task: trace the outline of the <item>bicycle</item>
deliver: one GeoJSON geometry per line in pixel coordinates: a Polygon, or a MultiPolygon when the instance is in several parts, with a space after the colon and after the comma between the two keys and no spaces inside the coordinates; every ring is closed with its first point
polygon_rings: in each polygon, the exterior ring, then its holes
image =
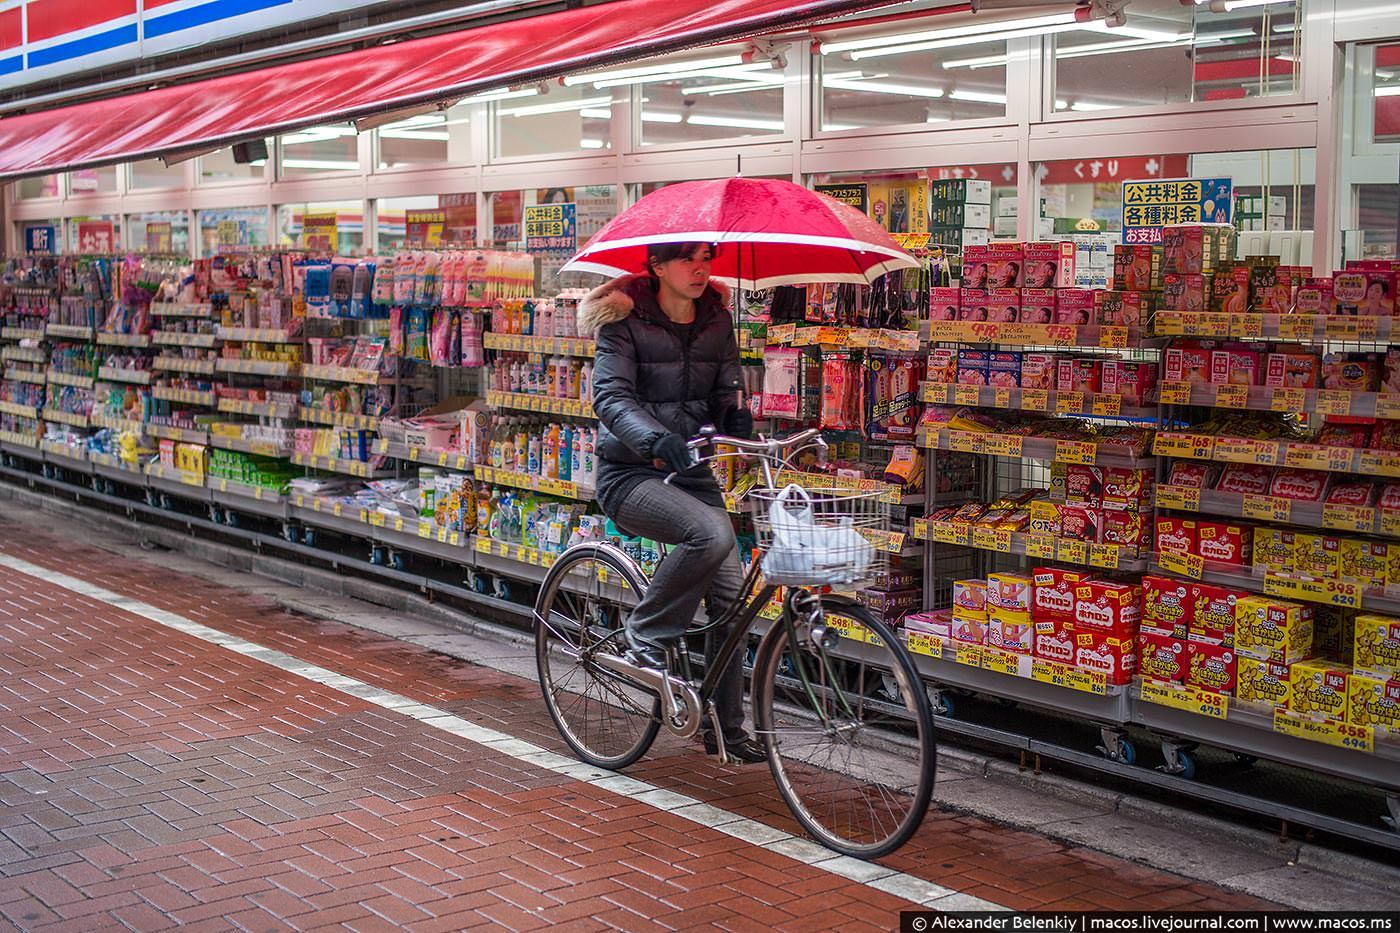
{"type": "MultiPolygon", "coordinates": [[[[749,630],[783,585],[780,615],[766,627],[754,656],[752,682],[753,719],[780,794],[804,829],[829,849],[866,860],[893,852],[915,833],[925,814],[933,791],[936,751],[931,706],[915,667],[900,639],[861,603],[826,591],[829,584],[854,589],[879,565],[857,544],[850,554],[801,546],[836,541],[888,527],[889,508],[873,493],[776,487],[773,471],[807,448],[827,448],[818,431],[808,430],[782,440],[721,437],[708,428],[689,443],[694,463],[732,454],[700,455],[704,448],[720,444],[761,462],[766,488],[752,490],[747,498],[761,503],[754,515],[762,559],[755,558],[736,601],[713,621],[691,627],[688,635],[704,635],[739,619],[697,680],[684,637],[669,654],[667,672],[637,667],[624,658],[624,614],[644,593],[648,579],[635,559],[611,542],[585,542],[566,549],[547,573],[536,603],[536,662],[547,707],[565,742],[583,762],[616,771],[637,762],[663,728],[681,738],[693,737],[707,718],[715,735],[722,735],[712,698],[720,673],[748,641],[749,630]],[[794,523],[791,499],[811,522],[794,523]]],[[[719,758],[725,761],[724,742],[717,742],[719,758]]]]}

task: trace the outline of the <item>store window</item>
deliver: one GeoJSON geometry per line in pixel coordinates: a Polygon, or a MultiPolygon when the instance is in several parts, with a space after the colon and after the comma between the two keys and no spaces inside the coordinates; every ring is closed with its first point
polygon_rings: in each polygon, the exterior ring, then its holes
{"type": "Polygon", "coordinates": [[[818,101],[821,130],[834,131],[872,126],[938,124],[960,121],[1003,118],[1007,110],[1007,37],[1021,37],[1024,33],[989,24],[968,25],[940,16],[930,21],[916,21],[898,30],[852,30],[823,34],[814,59],[819,80],[818,101]]]}
{"type": "Polygon", "coordinates": [[[1351,152],[1343,153],[1343,175],[1351,184],[1351,214],[1343,230],[1343,259],[1392,259],[1400,256],[1400,43],[1373,44],[1354,47],[1355,69],[1346,89],[1346,106],[1355,119],[1354,145],[1351,152]]]}
{"type": "Polygon", "coordinates": [[[376,203],[377,247],[381,254],[404,248],[413,248],[476,245],[477,194],[472,193],[379,199],[376,203]]]}
{"type": "Polygon", "coordinates": [[[21,200],[25,200],[57,197],[60,193],[60,177],[57,173],[20,179],[15,185],[16,197],[21,200]]]}
{"type": "Polygon", "coordinates": [[[543,94],[532,88],[492,103],[495,153],[502,158],[555,154],[579,150],[605,150],[611,148],[611,124],[614,92],[611,85],[596,87],[593,81],[583,77],[567,77],[564,85],[547,85],[547,93],[543,94]]]}
{"type": "Polygon", "coordinates": [[[279,205],[277,209],[278,241],[280,246],[347,255],[359,255],[364,247],[364,203],[359,201],[344,202],[317,202],[279,205]]]}
{"type": "Polygon", "coordinates": [[[1211,5],[1183,4],[1176,0],[1134,0],[1127,10],[1127,24],[1113,29],[1099,21],[1053,35],[1054,87],[1053,109],[1058,112],[1092,112],[1129,107],[1157,106],[1295,94],[1299,86],[1302,17],[1294,0],[1225,4],[1231,10],[1216,12],[1211,5]]]}
{"type": "Polygon", "coordinates": [[[631,89],[639,138],[641,145],[672,145],[705,141],[778,135],[784,133],[784,60],[781,55],[757,56],[744,46],[714,47],[682,57],[656,58],[596,77],[602,79],[593,85],[602,89],[616,84],[631,89]]]}
{"type": "Polygon", "coordinates": [[[167,167],[160,159],[133,162],[129,166],[129,188],[134,189],[184,188],[185,184],[185,167],[183,163],[167,167]]]}
{"type": "Polygon", "coordinates": [[[67,240],[67,251],[71,253],[90,255],[115,253],[120,249],[121,239],[121,219],[119,215],[72,216],[66,220],[67,240]]]}
{"type": "Polygon", "coordinates": [[[254,248],[265,247],[270,244],[268,213],[266,207],[239,207],[198,211],[197,217],[202,256],[211,256],[220,252],[241,248],[254,248]]]}
{"type": "Polygon", "coordinates": [[[28,255],[47,255],[62,252],[62,240],[63,220],[59,218],[40,220],[24,221],[16,224],[17,236],[17,248],[28,255]]]}
{"type": "Polygon", "coordinates": [[[1364,71],[1369,74],[1369,107],[1371,112],[1372,142],[1382,144],[1400,143],[1400,43],[1361,47],[1358,52],[1364,71]]]}
{"type": "Polygon", "coordinates": [[[447,110],[412,116],[383,126],[376,131],[378,169],[388,169],[448,163],[462,164],[471,161],[469,115],[470,105],[460,104],[447,110]]]}
{"type": "Polygon", "coordinates": [[[132,250],[160,254],[189,255],[190,242],[189,235],[189,216],[185,210],[131,214],[126,216],[127,248],[132,250]]]}
{"type": "MultiPolygon", "coordinates": [[[[235,162],[233,150],[229,147],[201,157],[197,161],[197,175],[201,184],[213,184],[260,180],[266,177],[267,167],[267,159],[259,159],[244,163],[235,162]]],[[[263,140],[264,145],[271,151],[273,140],[263,140]]]]}
{"type": "Polygon", "coordinates": [[[491,192],[487,197],[491,211],[491,241],[486,245],[499,249],[525,249],[537,257],[537,294],[552,294],[563,288],[596,285],[598,276],[585,273],[560,274],[559,269],[588,239],[617,214],[617,188],[612,185],[600,185],[491,192]],[[566,234],[562,237],[553,236],[537,237],[538,229],[531,224],[536,218],[535,208],[558,208],[551,218],[563,215],[566,234]]]}
{"type": "Polygon", "coordinates": [[[358,134],[352,124],[345,123],[310,128],[277,138],[280,155],[280,178],[312,177],[335,172],[354,172],[360,169],[358,150],[358,134]]]}
{"type": "Polygon", "coordinates": [[[106,166],[101,168],[77,170],[69,173],[69,193],[73,196],[78,196],[111,193],[117,191],[117,166],[106,166]]]}

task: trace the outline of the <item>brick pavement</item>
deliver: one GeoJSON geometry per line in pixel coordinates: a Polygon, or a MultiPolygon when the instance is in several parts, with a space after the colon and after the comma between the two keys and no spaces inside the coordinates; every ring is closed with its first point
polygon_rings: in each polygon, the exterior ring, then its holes
{"type": "MultiPolygon", "coordinates": [[[[158,929],[179,925],[256,930],[316,927],[456,929],[485,924],[523,930],[566,922],[572,930],[684,928],[713,923],[730,929],[891,929],[904,900],[449,733],[31,576],[0,567],[0,916],[19,928],[158,929]]],[[[96,583],[110,590],[562,753],[534,683],[330,621],[290,614],[253,592],[162,573],[157,561],[114,561],[112,554],[60,538],[0,522],[0,552],[96,583]]],[[[1013,908],[1222,909],[1267,906],[1258,900],[969,816],[935,810],[912,842],[884,865],[1013,908]]],[[[793,833],[800,833],[774,789],[766,767],[722,768],[690,745],[664,737],[630,775],[793,833]]]]}

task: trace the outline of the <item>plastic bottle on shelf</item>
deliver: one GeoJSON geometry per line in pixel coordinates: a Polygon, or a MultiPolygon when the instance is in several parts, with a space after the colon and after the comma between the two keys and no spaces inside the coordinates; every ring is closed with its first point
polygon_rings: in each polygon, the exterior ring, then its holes
{"type": "Polygon", "coordinates": [[[557,449],[558,467],[558,480],[568,482],[572,480],[573,472],[572,466],[574,454],[575,434],[573,424],[564,424],[560,433],[559,444],[557,449]]]}
{"type": "Polygon", "coordinates": [[[499,489],[491,490],[489,496],[487,488],[483,486],[477,496],[477,519],[476,528],[483,534],[490,526],[490,521],[499,497],[499,489]]]}
{"type": "Polygon", "coordinates": [[[582,456],[582,470],[583,476],[581,483],[591,488],[595,485],[596,467],[595,451],[597,440],[597,433],[595,428],[590,427],[585,429],[582,456]]]}
{"type": "Polygon", "coordinates": [[[541,436],[537,433],[533,433],[529,436],[528,449],[527,472],[532,476],[539,476],[541,467],[542,451],[541,436]]]}
{"type": "Polygon", "coordinates": [[[592,403],[592,387],[593,367],[591,363],[585,363],[582,367],[580,373],[578,398],[587,403],[592,403]]]}
{"type": "Polygon", "coordinates": [[[514,447],[514,465],[510,468],[513,472],[522,473],[528,472],[528,452],[530,437],[525,430],[524,424],[517,426],[514,447]]]}
{"type": "Polygon", "coordinates": [[[536,307],[535,322],[536,336],[551,338],[555,336],[554,332],[553,317],[554,305],[552,301],[542,301],[536,307]]]}
{"type": "Polygon", "coordinates": [[[582,366],[578,360],[570,360],[568,370],[568,383],[566,389],[566,397],[572,399],[580,399],[581,377],[582,366]]]}
{"type": "Polygon", "coordinates": [[[574,482],[583,482],[582,454],[584,437],[587,432],[587,428],[577,428],[573,435],[570,453],[570,471],[574,482]]]}
{"type": "Polygon", "coordinates": [[[543,438],[542,463],[542,474],[546,479],[555,480],[559,479],[559,425],[551,423],[543,438]]]}

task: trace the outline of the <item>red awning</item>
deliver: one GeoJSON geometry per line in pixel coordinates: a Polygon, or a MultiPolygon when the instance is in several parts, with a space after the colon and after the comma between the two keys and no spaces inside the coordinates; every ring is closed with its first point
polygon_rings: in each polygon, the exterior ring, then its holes
{"type": "Polygon", "coordinates": [[[890,4],[889,0],[618,0],[611,2],[103,100],[0,119],[0,179],[126,161],[215,146],[450,99],[486,89],[550,79],[573,72],[774,31],[890,4]]]}

